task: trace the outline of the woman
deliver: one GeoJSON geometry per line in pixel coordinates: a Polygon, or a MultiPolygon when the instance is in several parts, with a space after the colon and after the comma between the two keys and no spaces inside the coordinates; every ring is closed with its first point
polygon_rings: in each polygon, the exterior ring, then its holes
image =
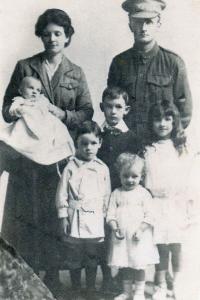
{"type": "MultiPolygon", "coordinates": [[[[58,269],[60,264],[59,257],[60,247],[56,231],[57,226],[56,222],[57,218],[55,210],[55,193],[59,177],[55,164],[48,166],[42,166],[22,157],[17,155],[18,158],[9,161],[9,170],[10,174],[6,198],[2,232],[4,238],[8,240],[19,252],[26,261],[33,267],[35,271],[42,269],[46,269],[46,282],[53,282],[58,276],[58,269]]],[[[3,106],[3,116],[6,122],[11,122],[17,119],[20,114],[20,108],[10,115],[9,110],[14,96],[19,96],[19,85],[22,79],[26,76],[32,76],[41,80],[43,92],[53,105],[51,112],[65,124],[73,136],[75,132],[77,125],[93,116],[93,110],[87,83],[83,71],[77,66],[68,60],[63,53],[65,48],[70,44],[72,36],[74,32],[69,16],[63,11],[58,9],[48,9],[39,17],[35,27],[35,34],[42,39],[45,51],[18,62],[6,91],[3,106]]],[[[13,153],[13,159],[17,154],[13,153]]],[[[64,165],[61,161],[60,165],[64,165]]]]}

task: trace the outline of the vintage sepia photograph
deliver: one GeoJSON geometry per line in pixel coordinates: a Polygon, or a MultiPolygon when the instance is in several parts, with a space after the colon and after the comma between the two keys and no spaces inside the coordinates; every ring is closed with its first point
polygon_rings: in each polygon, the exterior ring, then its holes
{"type": "Polygon", "coordinates": [[[0,3],[1,42],[0,47],[0,227],[0,299],[5,300],[180,300],[200,300],[200,113],[200,86],[199,82],[200,66],[200,0],[192,0],[26,0],[7,1],[0,3]]]}

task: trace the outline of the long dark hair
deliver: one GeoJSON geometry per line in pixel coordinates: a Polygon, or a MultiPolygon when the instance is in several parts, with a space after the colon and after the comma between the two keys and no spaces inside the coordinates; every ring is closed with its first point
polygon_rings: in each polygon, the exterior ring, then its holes
{"type": "Polygon", "coordinates": [[[153,124],[154,120],[158,120],[163,118],[165,117],[172,116],[173,120],[173,128],[171,134],[171,139],[173,142],[174,146],[177,150],[180,156],[185,150],[186,152],[186,138],[181,122],[180,114],[175,104],[172,103],[168,101],[164,100],[164,101],[155,104],[150,108],[148,118],[148,126],[150,133],[150,142],[151,144],[159,140],[159,138],[155,133],[153,129],[153,124]]]}

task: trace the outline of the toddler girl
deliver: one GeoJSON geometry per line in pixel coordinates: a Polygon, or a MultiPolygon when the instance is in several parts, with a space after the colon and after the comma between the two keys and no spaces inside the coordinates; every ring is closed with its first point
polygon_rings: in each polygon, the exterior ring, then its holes
{"type": "Polygon", "coordinates": [[[180,269],[182,231],[185,219],[185,202],[182,197],[183,183],[180,178],[184,173],[183,163],[181,157],[185,149],[185,139],[180,120],[180,116],[176,106],[164,100],[162,103],[153,105],[149,112],[149,127],[151,135],[151,140],[150,145],[146,147],[145,157],[146,165],[145,187],[150,190],[153,197],[153,203],[155,220],[154,227],[154,242],[157,244],[160,257],[160,262],[156,267],[156,279],[158,286],[153,297],[154,300],[159,300],[166,299],[167,290],[166,287],[166,273],[168,269],[169,255],[171,251],[174,285],[176,285],[176,279],[180,269]]]}
{"type": "Polygon", "coordinates": [[[152,213],[152,198],[149,192],[144,188],[140,184],[144,166],[144,160],[135,154],[123,153],[117,158],[116,167],[117,167],[121,183],[121,187],[114,190],[114,191],[111,195],[107,216],[107,221],[112,230],[112,238],[108,258],[108,264],[113,272],[120,269],[123,283],[123,293],[116,297],[115,300],[125,300],[129,299],[140,300],[144,300],[145,276],[145,269],[148,264],[153,264],[158,263],[158,253],[156,248],[153,244],[152,231],[153,218],[152,213]],[[132,284],[134,274],[135,276],[135,286],[136,284],[134,299],[132,293],[132,284]]]}
{"type": "Polygon", "coordinates": [[[101,144],[101,129],[94,121],[85,121],[78,129],[75,143],[76,145],[76,155],[71,157],[62,175],[57,192],[57,204],[58,216],[60,220],[60,226],[61,234],[66,241],[67,251],[66,249],[67,262],[71,277],[73,292],[71,299],[77,299],[80,297],[81,279],[81,269],[84,265],[86,274],[87,299],[95,300],[95,283],[97,267],[100,257],[100,249],[102,249],[102,243],[104,239],[104,217],[106,213],[111,190],[110,183],[110,177],[108,168],[101,160],[96,157],[97,152],[101,144]]]}

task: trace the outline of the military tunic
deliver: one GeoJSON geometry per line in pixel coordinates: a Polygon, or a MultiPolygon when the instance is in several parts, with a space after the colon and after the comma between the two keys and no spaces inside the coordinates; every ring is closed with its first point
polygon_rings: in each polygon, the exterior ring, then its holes
{"type": "Polygon", "coordinates": [[[134,131],[138,137],[148,137],[148,114],[150,106],[155,103],[163,100],[167,100],[173,102],[177,105],[181,116],[183,127],[187,127],[191,119],[192,109],[192,100],[185,67],[183,60],[178,55],[155,44],[153,48],[147,53],[143,53],[138,50],[136,46],[116,56],[113,60],[110,67],[108,78],[108,86],[119,86],[128,92],[130,99],[131,110],[125,119],[128,127],[134,131]]]}

